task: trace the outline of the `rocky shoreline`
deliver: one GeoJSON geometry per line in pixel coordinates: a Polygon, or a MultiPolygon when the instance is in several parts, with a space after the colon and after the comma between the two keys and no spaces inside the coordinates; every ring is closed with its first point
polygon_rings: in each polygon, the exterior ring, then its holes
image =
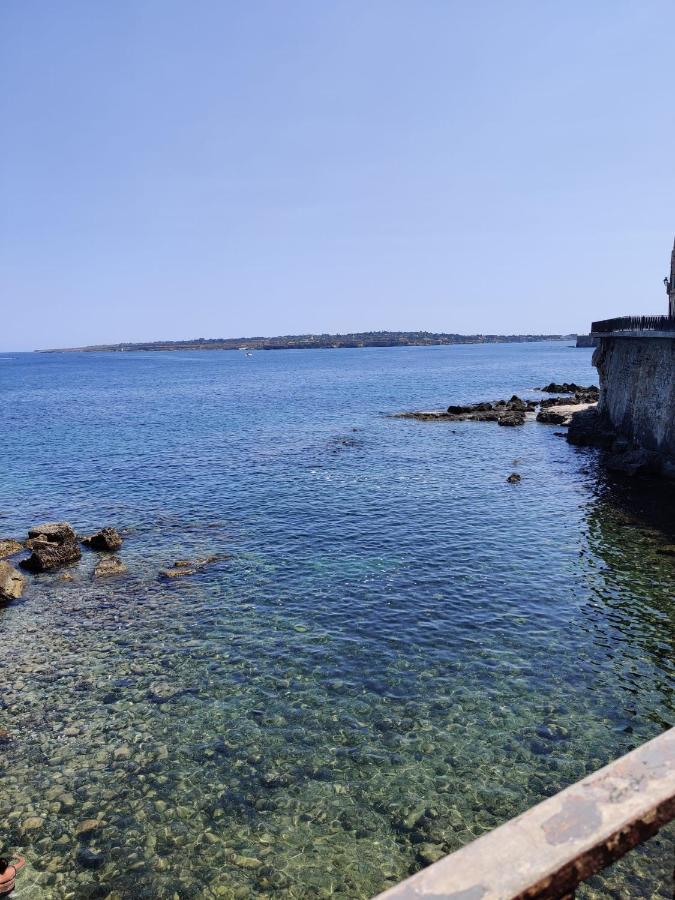
{"type": "Polygon", "coordinates": [[[573,413],[583,409],[587,409],[598,402],[599,390],[596,386],[583,386],[572,383],[557,383],[553,382],[543,387],[533,389],[543,393],[563,395],[536,400],[524,400],[514,394],[509,400],[485,401],[464,405],[449,405],[445,410],[411,411],[392,414],[394,418],[422,420],[442,420],[454,422],[467,421],[493,421],[502,427],[522,426],[535,412],[537,421],[547,424],[568,425],[573,413]]]}
{"type": "Polygon", "coordinates": [[[569,428],[565,436],[569,443],[576,446],[593,447],[603,451],[603,464],[608,470],[629,475],[650,475],[675,479],[675,465],[664,459],[663,453],[642,447],[617,431],[606,414],[599,409],[599,388],[594,385],[585,386],[566,382],[551,384],[533,389],[553,396],[535,400],[524,400],[514,394],[509,400],[485,401],[463,405],[451,404],[446,409],[436,410],[408,411],[395,413],[390,417],[426,421],[461,422],[465,421],[494,422],[501,426],[521,426],[533,418],[536,422],[569,428]]]}

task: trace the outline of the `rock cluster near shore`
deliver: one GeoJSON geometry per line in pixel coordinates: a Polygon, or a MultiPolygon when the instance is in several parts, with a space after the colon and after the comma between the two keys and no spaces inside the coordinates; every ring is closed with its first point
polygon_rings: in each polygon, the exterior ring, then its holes
{"type": "MultiPolygon", "coordinates": [[[[12,557],[29,549],[30,555],[18,561],[18,565],[25,570],[34,574],[50,572],[78,561],[82,555],[80,543],[98,551],[110,551],[122,547],[122,538],[115,528],[104,528],[95,534],[84,538],[79,538],[70,524],[66,522],[53,522],[38,525],[30,528],[25,542],[10,538],[0,539],[0,557],[12,557]]],[[[6,602],[20,598],[27,580],[10,563],[3,561],[0,565],[0,601],[6,602]]],[[[103,559],[97,564],[94,571],[95,577],[119,574],[127,569],[116,556],[103,559]]]]}
{"type": "Polygon", "coordinates": [[[546,424],[568,424],[572,413],[569,408],[582,406],[586,407],[597,402],[599,391],[596,386],[583,386],[565,382],[560,384],[552,382],[545,387],[535,389],[547,393],[567,394],[572,396],[546,398],[541,400],[524,400],[514,394],[509,400],[486,401],[465,405],[449,405],[446,410],[417,411],[397,413],[393,417],[424,420],[469,421],[495,421],[502,426],[518,426],[524,424],[529,414],[533,413],[539,408],[537,420],[546,424]],[[552,407],[562,407],[553,411],[552,407]]]}
{"type": "MultiPolygon", "coordinates": [[[[127,572],[127,567],[117,554],[124,542],[116,528],[105,527],[90,535],[78,536],[70,524],[65,522],[55,522],[38,525],[29,529],[27,538],[23,541],[12,538],[0,538],[0,603],[20,598],[27,580],[6,559],[30,551],[30,555],[18,560],[18,566],[33,574],[48,573],[77,562],[82,558],[80,544],[101,555],[93,570],[93,578],[97,579],[121,575],[127,572]]],[[[161,571],[160,577],[170,579],[194,575],[210,564],[228,558],[227,554],[217,554],[191,559],[181,559],[174,562],[172,567],[161,571]]],[[[67,572],[60,576],[62,580],[73,580],[73,576],[67,572]]]]}

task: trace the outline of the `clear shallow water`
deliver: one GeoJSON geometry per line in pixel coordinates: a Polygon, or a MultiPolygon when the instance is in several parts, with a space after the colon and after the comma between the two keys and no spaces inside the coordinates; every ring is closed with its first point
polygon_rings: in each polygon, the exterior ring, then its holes
{"type": "MultiPolygon", "coordinates": [[[[366,350],[224,353],[16,355],[0,364],[4,424],[0,484],[0,536],[21,535],[36,521],[67,518],[81,533],[107,523],[124,529],[127,577],[91,582],[94,555],[86,553],[67,583],[57,574],[32,578],[23,600],[0,611],[0,725],[10,732],[0,743],[0,837],[10,850],[23,850],[29,860],[18,897],[367,897],[661,732],[671,721],[675,558],[661,552],[671,538],[636,514],[631,489],[603,477],[592,452],[570,448],[550,426],[498,427],[491,423],[419,422],[387,418],[386,413],[520,394],[548,381],[596,382],[589,351],[550,344],[366,350]],[[225,554],[194,576],[166,583],[157,574],[176,559],[225,554]],[[517,487],[504,482],[514,469],[523,476],[517,487]],[[84,820],[100,823],[78,835],[84,820]]],[[[672,831],[585,888],[582,897],[670,897],[672,831]]]]}

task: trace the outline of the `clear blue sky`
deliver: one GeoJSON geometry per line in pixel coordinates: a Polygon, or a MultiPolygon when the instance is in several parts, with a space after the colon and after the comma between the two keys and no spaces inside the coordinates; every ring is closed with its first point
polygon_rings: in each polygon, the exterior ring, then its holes
{"type": "Polygon", "coordinates": [[[675,227],[675,5],[672,1],[458,2],[451,0],[100,0],[4,0],[0,5],[0,289],[2,297],[0,349],[23,349],[125,340],[385,329],[422,329],[467,332],[561,332],[587,330],[590,320],[617,314],[665,311],[664,277],[675,227]]]}

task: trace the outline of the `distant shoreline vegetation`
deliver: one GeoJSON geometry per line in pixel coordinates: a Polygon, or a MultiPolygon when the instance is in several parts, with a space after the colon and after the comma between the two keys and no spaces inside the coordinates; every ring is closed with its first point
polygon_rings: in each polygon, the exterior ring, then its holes
{"type": "Polygon", "coordinates": [[[414,332],[381,331],[340,334],[311,334],[268,337],[226,338],[202,338],[179,341],[162,341],[92,345],[82,347],[49,349],[35,351],[43,353],[76,352],[170,351],[187,350],[239,350],[314,349],[327,349],[373,347],[422,346],[466,344],[538,342],[552,340],[575,339],[577,335],[468,335],[419,331],[414,332]]]}

